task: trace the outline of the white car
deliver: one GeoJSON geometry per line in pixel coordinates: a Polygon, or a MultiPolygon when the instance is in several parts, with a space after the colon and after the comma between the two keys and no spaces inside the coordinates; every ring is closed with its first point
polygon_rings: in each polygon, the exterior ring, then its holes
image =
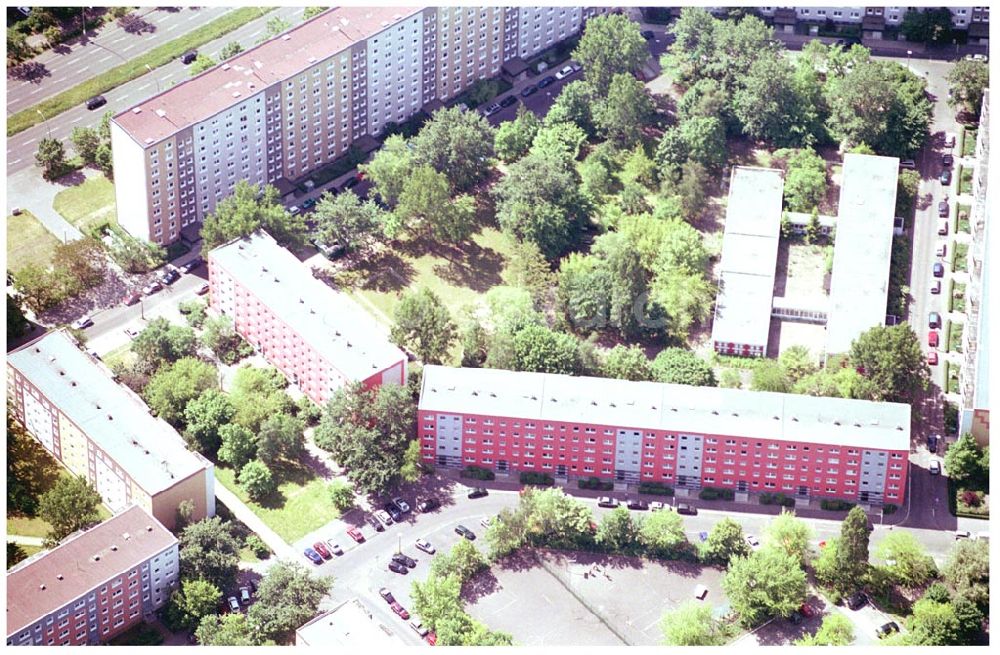
{"type": "Polygon", "coordinates": [[[649,509],[653,512],[665,510],[669,510],[669,506],[668,506],[662,502],[658,501],[651,501],[649,504],[649,509]]]}
{"type": "Polygon", "coordinates": [[[127,327],[123,329],[125,333],[130,339],[135,339],[139,333],[136,329],[127,327]]]}
{"type": "Polygon", "coordinates": [[[333,540],[328,540],[327,543],[329,550],[334,554],[340,556],[344,554],[344,552],[340,545],[333,540]]]}
{"type": "Polygon", "coordinates": [[[941,465],[940,461],[936,459],[932,459],[929,464],[929,473],[933,475],[937,475],[941,474],[941,465]]]}
{"type": "Polygon", "coordinates": [[[485,517],[480,522],[483,527],[488,528],[490,527],[493,521],[491,517],[485,517]]]}
{"type": "Polygon", "coordinates": [[[392,502],[402,514],[410,513],[410,506],[401,498],[397,497],[392,499],[392,502]]]}
{"type": "Polygon", "coordinates": [[[753,549],[757,549],[760,545],[759,539],[753,535],[747,535],[745,538],[746,543],[753,549]]]}
{"type": "Polygon", "coordinates": [[[484,109],[482,113],[484,117],[488,117],[500,111],[502,108],[498,103],[494,103],[484,109]]]}
{"type": "Polygon", "coordinates": [[[85,316],[72,323],[72,328],[81,330],[93,325],[93,320],[90,316],[85,316]]]}
{"type": "Polygon", "coordinates": [[[385,526],[387,527],[393,523],[393,520],[385,510],[378,510],[374,512],[374,516],[385,526]]]}
{"type": "Polygon", "coordinates": [[[574,69],[571,65],[567,65],[555,73],[556,80],[561,80],[571,75],[575,72],[574,69]]]}
{"type": "Polygon", "coordinates": [[[415,542],[416,548],[428,554],[433,555],[436,551],[432,544],[428,540],[418,538],[415,542]]]}

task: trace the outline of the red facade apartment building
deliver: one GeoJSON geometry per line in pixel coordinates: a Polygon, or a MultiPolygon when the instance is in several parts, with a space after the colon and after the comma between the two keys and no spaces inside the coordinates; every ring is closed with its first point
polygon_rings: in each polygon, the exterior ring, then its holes
{"type": "Polygon", "coordinates": [[[57,547],[18,564],[7,572],[7,645],[97,645],[106,642],[151,616],[168,602],[171,593],[178,587],[179,554],[177,538],[144,509],[135,505],[91,529],[70,537],[57,547]]]}
{"type": "Polygon", "coordinates": [[[323,405],[338,388],[349,382],[359,381],[369,388],[388,383],[406,384],[406,354],[390,342],[387,331],[359,305],[314,277],[310,269],[262,230],[219,247],[208,254],[211,308],[233,319],[235,329],[269,361],[316,403],[323,405]]]}
{"type": "Polygon", "coordinates": [[[528,471],[543,472],[559,478],[597,477],[627,483],[657,482],[680,488],[716,487],[748,492],[780,492],[798,497],[837,498],[858,502],[899,505],[905,499],[910,432],[909,405],[774,393],[490,369],[464,369],[429,365],[424,368],[418,414],[418,431],[424,460],[439,466],[461,467],[473,465],[504,473],[528,471]]]}

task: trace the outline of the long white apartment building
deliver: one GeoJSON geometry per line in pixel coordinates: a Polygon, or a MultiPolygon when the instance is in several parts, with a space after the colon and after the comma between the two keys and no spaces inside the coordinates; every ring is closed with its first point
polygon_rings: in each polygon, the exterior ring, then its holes
{"type": "Polygon", "coordinates": [[[119,223],[132,235],[164,246],[179,239],[182,228],[202,221],[241,179],[262,185],[281,179],[294,180],[344,155],[352,143],[365,136],[378,136],[388,123],[404,122],[429,104],[454,98],[477,81],[499,75],[503,63],[516,58],[527,59],[580,31],[586,19],[607,9],[568,7],[347,7],[335,7],[193,78],[168,89],[113,117],[111,128],[119,223]]]}

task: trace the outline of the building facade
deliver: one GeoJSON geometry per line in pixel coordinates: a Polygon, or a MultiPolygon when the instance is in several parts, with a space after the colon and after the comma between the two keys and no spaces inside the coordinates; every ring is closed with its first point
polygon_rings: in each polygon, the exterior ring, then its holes
{"type": "Polygon", "coordinates": [[[177,538],[143,508],[133,506],[95,527],[70,537],[57,547],[26,560],[7,571],[7,646],[61,646],[98,645],[106,642],[153,615],[168,602],[171,592],[178,588],[179,554],[177,538]]]}
{"type": "Polygon", "coordinates": [[[425,366],[418,412],[418,432],[424,462],[446,467],[478,466],[504,474],[536,470],[563,479],[593,476],[622,483],[660,482],[685,491],[711,487],[747,492],[780,492],[800,498],[839,498],[861,503],[901,505],[906,493],[910,428],[909,405],[738,390],[487,369],[467,369],[425,366]]]}
{"type": "Polygon", "coordinates": [[[114,381],[110,370],[81,350],[65,331],[54,331],[7,354],[7,402],[15,417],[42,446],[73,473],[87,479],[99,492],[105,505],[116,513],[136,503],[170,529],[175,526],[177,506],[184,500],[194,505],[193,520],[215,515],[214,465],[199,454],[188,450],[182,438],[166,422],[152,416],[148,407],[130,390],[114,381]]]}
{"type": "Polygon", "coordinates": [[[477,81],[498,75],[503,64],[512,58],[529,58],[580,31],[586,18],[608,10],[573,7],[347,7],[333,8],[193,78],[168,89],[112,118],[111,129],[119,223],[134,236],[166,246],[180,238],[182,228],[202,222],[242,179],[258,185],[298,178],[346,154],[351,144],[365,136],[378,136],[387,124],[405,121],[430,103],[452,99],[477,81]]]}
{"type": "MultiPolygon", "coordinates": [[[[868,25],[880,32],[886,26],[898,28],[902,23],[908,9],[923,10],[926,7],[895,7],[827,6],[799,6],[787,7],[762,6],[757,8],[763,17],[776,17],[790,10],[798,21],[815,23],[829,21],[841,24],[868,25]]],[[[977,24],[989,24],[989,7],[953,6],[948,8],[952,15],[952,25],[954,29],[967,30],[977,24]]]]}
{"type": "Polygon", "coordinates": [[[390,342],[387,331],[359,305],[314,277],[310,269],[262,230],[250,236],[235,240],[210,252],[208,256],[211,308],[233,319],[234,329],[317,404],[324,405],[334,391],[349,382],[361,382],[369,388],[385,384],[406,384],[407,355],[390,342]]]}

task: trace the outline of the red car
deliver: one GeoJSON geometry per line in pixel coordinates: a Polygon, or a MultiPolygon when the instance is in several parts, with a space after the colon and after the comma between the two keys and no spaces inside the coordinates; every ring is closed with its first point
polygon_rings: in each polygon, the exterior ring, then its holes
{"type": "Polygon", "coordinates": [[[815,615],[815,611],[809,604],[804,604],[800,607],[799,611],[803,616],[807,618],[811,617],[815,615]]]}
{"type": "Polygon", "coordinates": [[[141,295],[137,292],[130,292],[123,300],[123,304],[127,306],[133,305],[139,302],[141,295]]]}
{"type": "Polygon", "coordinates": [[[436,634],[433,632],[429,632],[424,638],[426,642],[430,645],[434,646],[436,643],[436,634]]]}
{"type": "Polygon", "coordinates": [[[321,541],[317,542],[313,545],[313,549],[325,559],[331,559],[332,555],[324,543],[321,541]]]}
{"type": "Polygon", "coordinates": [[[929,366],[934,366],[938,365],[939,361],[937,352],[930,352],[927,356],[927,362],[929,366]]]}
{"type": "Polygon", "coordinates": [[[939,335],[937,331],[928,331],[928,346],[933,347],[937,347],[939,343],[939,335]]]}
{"type": "Polygon", "coordinates": [[[408,611],[397,602],[393,602],[390,606],[393,612],[397,614],[401,619],[406,620],[410,617],[408,611]]]}
{"type": "Polygon", "coordinates": [[[365,541],[364,535],[359,528],[351,524],[346,531],[349,536],[357,542],[361,543],[365,541]]]}

